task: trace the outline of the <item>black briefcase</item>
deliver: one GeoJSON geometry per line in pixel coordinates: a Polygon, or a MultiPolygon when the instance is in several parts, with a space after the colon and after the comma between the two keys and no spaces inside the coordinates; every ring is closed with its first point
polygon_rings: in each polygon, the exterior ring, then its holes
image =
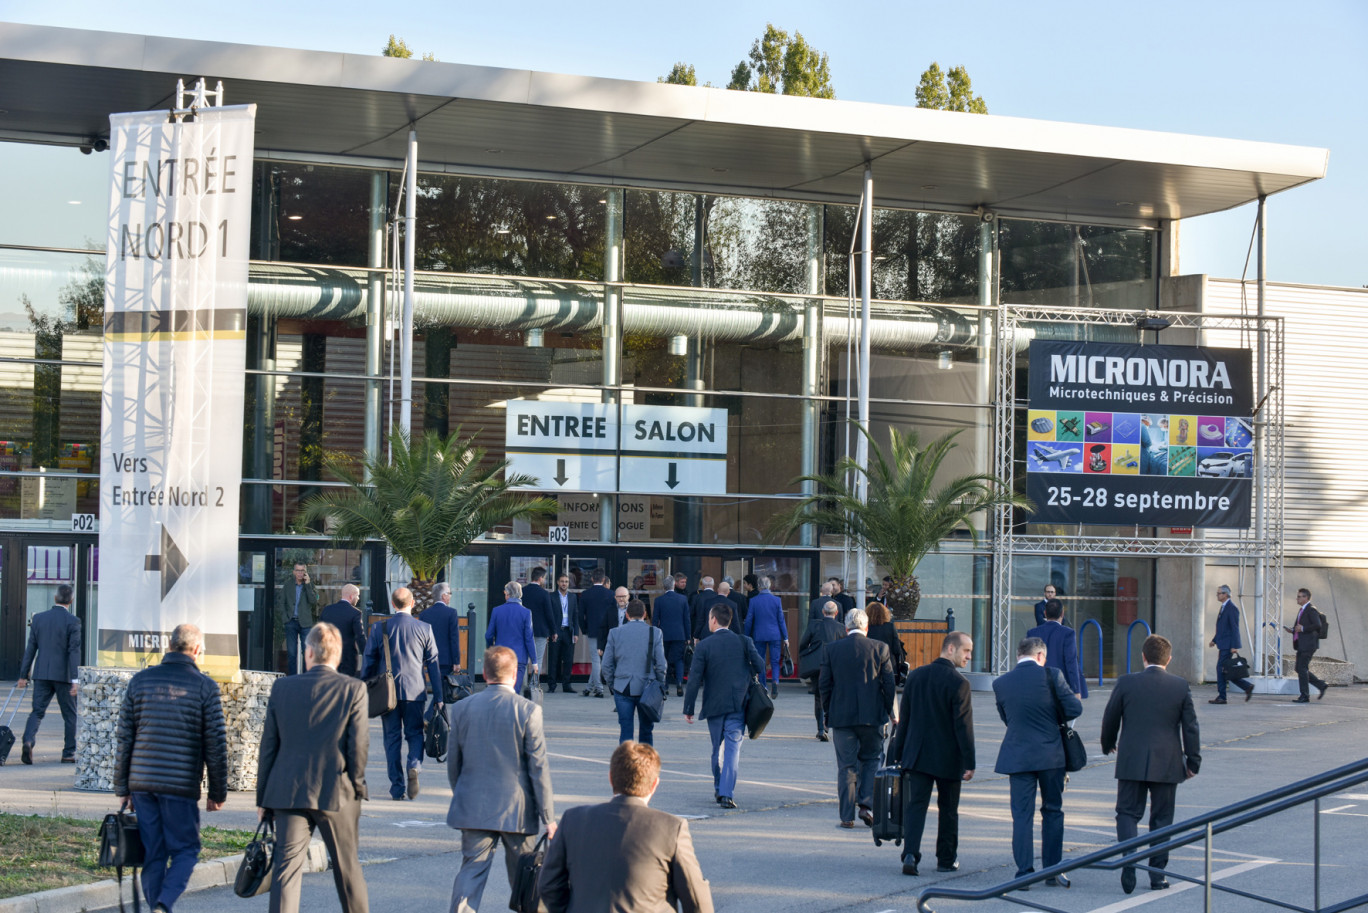
{"type": "Polygon", "coordinates": [[[546,909],[541,901],[539,878],[543,866],[547,842],[547,837],[544,833],[538,840],[530,853],[520,854],[516,864],[515,875],[509,902],[509,909],[519,913],[541,913],[546,909]]]}
{"type": "Polygon", "coordinates": [[[1236,681],[1244,680],[1250,676],[1251,672],[1249,661],[1238,653],[1232,652],[1232,655],[1225,660],[1223,666],[1226,678],[1236,681]]]}
{"type": "Polygon", "coordinates": [[[441,764],[447,757],[450,727],[444,708],[433,713],[432,718],[427,724],[424,740],[424,754],[441,764]]]}
{"type": "Polygon", "coordinates": [[[884,841],[891,841],[896,845],[900,845],[903,834],[903,772],[898,766],[882,767],[876,773],[873,792],[873,838],[876,846],[881,846],[884,841]]]}
{"type": "Polygon", "coordinates": [[[241,898],[252,898],[270,889],[273,868],[275,844],[273,826],[273,818],[269,813],[260,822],[253,839],[246,847],[243,858],[234,880],[234,893],[241,898]]]}

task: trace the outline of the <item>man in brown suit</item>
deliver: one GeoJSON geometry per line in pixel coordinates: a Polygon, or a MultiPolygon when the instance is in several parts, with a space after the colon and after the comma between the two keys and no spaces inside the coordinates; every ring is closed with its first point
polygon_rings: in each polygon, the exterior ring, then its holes
{"type": "Polygon", "coordinates": [[[277,831],[269,913],[298,913],[301,874],[312,829],[318,828],[331,858],[342,913],[368,913],[368,896],[359,861],[357,840],[361,800],[368,798],[365,773],[369,742],[366,686],[361,680],[340,674],[335,667],[341,656],[341,637],[337,628],[323,621],[311,627],[305,641],[305,674],[281,678],[274,684],[267,708],[257,774],[257,802],[259,819],[273,812],[277,831]]]}
{"type": "Polygon", "coordinates": [[[709,884],[703,877],[693,848],[687,821],[647,806],[659,783],[660,758],[652,747],[628,740],[619,745],[611,757],[609,775],[615,798],[606,803],[569,809],[562,818],[560,829],[550,843],[540,878],[541,897],[548,913],[584,913],[607,910],[672,911],[678,909],[686,913],[713,913],[709,884]]]}

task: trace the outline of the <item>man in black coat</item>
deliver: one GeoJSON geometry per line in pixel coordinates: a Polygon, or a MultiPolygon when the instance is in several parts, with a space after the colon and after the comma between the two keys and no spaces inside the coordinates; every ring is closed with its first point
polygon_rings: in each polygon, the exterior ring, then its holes
{"type": "Polygon", "coordinates": [[[701,717],[707,720],[711,739],[711,762],[716,801],[724,808],[736,808],[733,796],[738,770],[740,745],[744,735],[746,701],[752,678],[763,674],[764,666],[752,640],[730,631],[731,613],[730,603],[722,602],[714,607],[709,616],[710,636],[700,641],[696,647],[684,699],[685,720],[692,725],[698,690],[704,689],[701,717]]]}
{"type": "MultiPolygon", "coordinates": [[[[535,567],[529,574],[529,583],[523,587],[522,603],[531,612],[536,653],[535,661],[539,670],[547,671],[546,659],[550,637],[560,630],[559,612],[552,602],[551,596],[545,588],[547,572],[544,567],[535,567]]],[[[556,680],[548,674],[546,679],[550,682],[556,680]]]]}
{"type": "Polygon", "coordinates": [[[936,788],[939,815],[936,851],[939,872],[957,871],[958,805],[962,783],[972,780],[976,765],[970,683],[959,671],[972,660],[973,642],[966,632],[951,632],[943,639],[941,654],[935,661],[911,671],[905,684],[896,732],[889,748],[889,759],[897,759],[905,773],[903,869],[904,875],[919,875],[920,845],[933,784],[936,788]]]}
{"type": "MultiPolygon", "coordinates": [[[[581,592],[579,600],[579,634],[597,639],[603,625],[608,616],[616,612],[615,601],[612,593],[605,584],[606,576],[602,569],[596,568],[591,575],[592,585],[581,592]]],[[[591,662],[590,677],[583,693],[587,696],[591,693],[600,698],[605,697],[601,677],[601,651],[596,646],[589,651],[591,662]]]]}
{"type": "Polygon", "coordinates": [[[318,620],[331,624],[338,629],[341,637],[341,657],[337,671],[345,675],[356,677],[359,673],[359,657],[364,650],[366,634],[365,626],[361,613],[356,607],[360,594],[359,588],[351,583],[342,586],[341,600],[322,608],[318,620]]]}
{"type": "Polygon", "coordinates": [[[36,741],[36,735],[52,698],[56,695],[64,724],[64,739],[61,762],[75,763],[77,715],[78,671],[81,653],[81,622],[69,611],[73,600],[73,588],[68,584],[59,584],[54,595],[55,603],[50,609],[33,617],[25,651],[22,658],[17,688],[25,689],[31,676],[35,684],[31,712],[27,720],[22,738],[21,755],[23,764],[33,764],[32,751],[36,741]]]}
{"type": "MultiPolygon", "coordinates": [[[[1062,807],[1066,760],[1059,723],[1079,717],[1083,706],[1059,668],[1047,665],[1047,644],[1039,637],[1028,637],[1020,641],[1016,668],[993,682],[998,713],[1007,727],[994,770],[1010,776],[1010,800],[1013,825],[1012,846],[1017,878],[1034,871],[1033,835],[1037,787],[1041,796],[1042,834],[1041,866],[1048,868],[1061,862],[1064,820],[1062,807]]],[[[1070,881],[1063,875],[1046,880],[1050,886],[1069,887],[1070,881]]]]}
{"type": "Polygon", "coordinates": [[[688,598],[683,594],[688,577],[681,572],[672,577],[673,588],[656,598],[651,624],[660,629],[664,645],[667,668],[667,685],[673,677],[678,695],[682,697],[683,691],[685,646],[693,633],[688,598]]]}
{"type": "Polygon", "coordinates": [[[558,685],[562,686],[565,693],[575,693],[571,681],[574,652],[577,636],[575,632],[579,614],[579,595],[569,591],[570,579],[568,574],[564,573],[557,576],[555,591],[550,596],[556,626],[548,644],[548,691],[554,693],[558,685]]]}
{"type": "Polygon", "coordinates": [[[835,601],[829,598],[825,602],[824,615],[820,620],[810,622],[799,645],[799,659],[801,668],[810,665],[815,653],[817,668],[807,676],[814,698],[814,710],[817,726],[817,739],[824,742],[829,740],[826,716],[819,687],[820,665],[825,646],[846,636],[845,627],[835,619],[840,607],[835,601]]]}
{"type": "Polygon", "coordinates": [[[825,646],[819,674],[819,693],[827,720],[833,731],[838,768],[837,785],[841,828],[853,828],[856,815],[868,826],[873,826],[873,786],[883,748],[882,726],[893,716],[896,688],[889,650],[885,644],[867,637],[868,616],[859,609],[849,612],[846,621],[847,636],[825,646]]]}
{"type": "MultiPolygon", "coordinates": [[[[693,628],[692,635],[695,642],[700,641],[709,635],[709,610],[717,599],[713,577],[705,576],[700,579],[699,589],[690,598],[690,612],[693,628]]],[[[734,604],[729,603],[734,613],[735,609],[734,604]]]]}
{"type": "Polygon", "coordinates": [[[809,623],[819,621],[823,616],[823,608],[828,601],[835,601],[839,612],[841,603],[833,598],[834,586],[829,580],[821,584],[818,596],[810,601],[808,616],[809,623]]]}
{"type": "MultiPolygon", "coordinates": [[[[1167,826],[1173,822],[1177,784],[1197,775],[1201,764],[1199,728],[1188,684],[1183,678],[1166,672],[1172,650],[1169,640],[1154,634],[1145,639],[1142,649],[1146,670],[1119,678],[1103,715],[1101,738],[1104,755],[1117,751],[1115,774],[1117,781],[1116,821],[1118,842],[1135,837],[1149,796],[1151,832],[1167,826]]],[[[1163,872],[1168,860],[1167,851],[1149,857],[1151,889],[1159,890],[1170,887],[1163,872]]],[[[1124,891],[1129,894],[1135,888],[1136,878],[1134,867],[1125,867],[1120,880],[1124,891]]]]}
{"type": "Polygon", "coordinates": [[[226,798],[228,765],[226,735],[219,685],[198,670],[197,663],[204,651],[202,631],[193,624],[181,624],[172,631],[169,648],[159,664],[136,673],[128,684],[118,719],[113,787],[122,805],[136,813],[145,854],[141,879],[142,891],[154,911],[170,910],[185,889],[201,850],[198,807],[202,781],[207,771],[208,793],[205,806],[208,813],[221,809],[226,798]]]}
{"type": "Polygon", "coordinates": [[[1296,655],[1296,668],[1299,684],[1299,695],[1295,703],[1309,703],[1309,685],[1314,685],[1318,690],[1318,700],[1322,699],[1328,689],[1328,684],[1310,672],[1310,662],[1318,648],[1320,640],[1325,635],[1326,623],[1324,618],[1316,607],[1310,603],[1311,595],[1309,589],[1300,588],[1297,593],[1298,612],[1292,626],[1284,626],[1285,631],[1293,635],[1293,644],[1296,655]]]}

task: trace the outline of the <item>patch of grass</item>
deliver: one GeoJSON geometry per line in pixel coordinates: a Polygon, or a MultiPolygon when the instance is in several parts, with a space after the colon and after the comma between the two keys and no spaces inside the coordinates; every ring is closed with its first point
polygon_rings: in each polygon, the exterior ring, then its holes
{"type": "MultiPolygon", "coordinates": [[[[72,885],[89,883],[113,878],[114,870],[97,866],[99,821],[65,817],[24,816],[0,813],[0,898],[16,896],[72,885]]],[[[253,837],[252,831],[204,827],[201,831],[201,860],[240,854],[253,837]]]]}

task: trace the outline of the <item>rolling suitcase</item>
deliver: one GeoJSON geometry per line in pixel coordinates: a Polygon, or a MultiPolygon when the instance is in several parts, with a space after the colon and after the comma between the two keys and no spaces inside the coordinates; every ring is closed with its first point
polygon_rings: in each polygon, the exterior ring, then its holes
{"type": "MultiPolygon", "coordinates": [[[[27,690],[26,686],[19,699],[5,724],[0,727],[0,767],[5,764],[16,741],[11,725],[19,709],[23,703],[23,697],[27,690]]],[[[17,689],[17,683],[12,689],[5,702],[4,706],[0,711],[0,717],[8,710],[17,689]]]]}
{"type": "Polygon", "coordinates": [[[900,767],[893,766],[880,768],[877,772],[874,785],[873,808],[873,838],[876,846],[881,846],[884,841],[891,841],[896,845],[900,845],[903,833],[902,771],[900,767]]]}

